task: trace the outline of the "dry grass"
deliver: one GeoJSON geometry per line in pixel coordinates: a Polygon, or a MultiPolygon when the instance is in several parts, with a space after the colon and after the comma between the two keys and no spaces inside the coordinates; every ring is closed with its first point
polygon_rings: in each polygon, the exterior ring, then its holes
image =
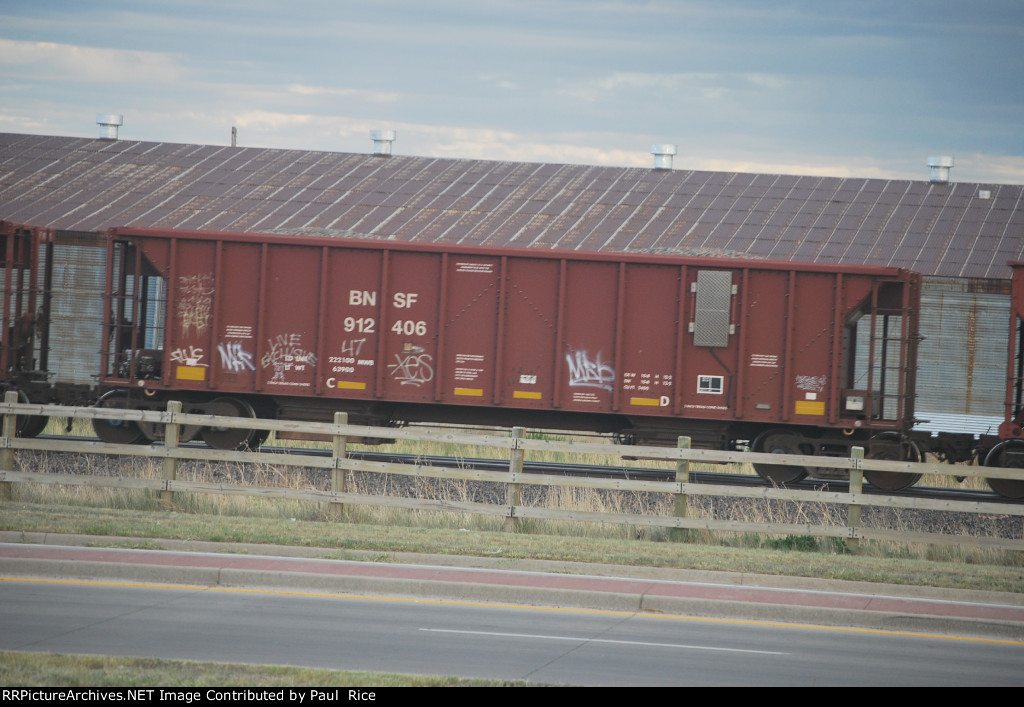
{"type": "Polygon", "coordinates": [[[0,683],[6,687],[131,687],[148,688],[154,686],[174,687],[235,688],[303,687],[332,688],[363,687],[451,687],[474,686],[496,687],[525,686],[529,683],[520,681],[481,680],[434,676],[400,675],[376,672],[347,671],[281,666],[232,664],[117,656],[68,655],[6,651],[0,653],[0,683]]]}
{"type": "MultiPolygon", "coordinates": [[[[689,499],[689,515],[694,518],[802,526],[843,526],[846,522],[846,508],[832,504],[694,496],[689,499]]],[[[524,485],[522,505],[583,513],[654,515],[671,516],[674,502],[672,495],[524,485]]],[[[454,506],[469,502],[501,505],[505,502],[505,485],[374,473],[349,473],[348,490],[353,493],[437,499],[454,506]]],[[[329,504],[266,497],[176,492],[173,509],[193,514],[229,517],[257,517],[321,522],[335,519],[329,504]]],[[[330,490],[330,472],[265,464],[180,462],[177,478],[184,480],[312,490],[330,490]]],[[[505,518],[457,511],[395,509],[377,505],[345,505],[346,521],[391,528],[403,527],[456,531],[499,532],[504,528],[505,518]]],[[[16,499],[27,503],[135,510],[167,510],[171,506],[157,493],[127,489],[17,484],[16,499]]],[[[900,530],[1021,537],[1021,518],[974,518],[947,516],[936,529],[935,513],[865,508],[864,524],[900,530]]],[[[131,457],[111,458],[20,453],[17,458],[20,470],[161,478],[160,462],[131,457]]],[[[671,531],[661,527],[607,523],[521,519],[519,529],[522,533],[563,537],[669,541],[671,531]]],[[[687,537],[702,543],[730,547],[800,549],[842,554],[850,550],[844,541],[797,534],[775,536],[747,533],[690,531],[687,537]]],[[[912,557],[984,564],[1020,565],[1022,554],[939,546],[914,547],[897,543],[863,542],[857,553],[887,557],[912,557]]],[[[504,449],[401,441],[386,448],[396,453],[468,459],[494,457],[504,449]]],[[[573,453],[547,454],[530,452],[528,460],[583,464],[606,464],[607,456],[573,453]]],[[[674,468],[673,463],[622,459],[618,465],[634,468],[674,468]]],[[[594,437],[557,437],[558,441],[595,441],[594,437]]],[[[694,464],[695,470],[712,470],[724,467],[694,464]]],[[[319,443],[289,443],[298,446],[327,446],[319,443]]],[[[352,449],[379,449],[352,445],[352,449]]]]}

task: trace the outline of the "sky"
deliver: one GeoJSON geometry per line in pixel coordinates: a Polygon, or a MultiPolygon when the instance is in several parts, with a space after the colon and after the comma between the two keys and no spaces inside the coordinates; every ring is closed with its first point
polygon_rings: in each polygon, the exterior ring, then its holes
{"type": "Polygon", "coordinates": [[[652,144],[675,144],[674,168],[870,178],[929,179],[928,156],[952,155],[951,181],[1024,184],[1024,0],[402,0],[222,0],[0,0],[0,132],[99,137],[96,114],[123,114],[122,140],[227,145],[236,126],[240,146],[369,153],[371,129],[396,130],[393,154],[423,156],[636,167],[653,166],[652,144]]]}

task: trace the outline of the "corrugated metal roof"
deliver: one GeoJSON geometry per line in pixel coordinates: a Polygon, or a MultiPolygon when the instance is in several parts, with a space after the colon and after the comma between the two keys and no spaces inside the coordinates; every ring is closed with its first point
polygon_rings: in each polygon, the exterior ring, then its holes
{"type": "Polygon", "coordinates": [[[823,177],[523,163],[119,141],[0,133],[0,219],[70,230],[97,231],[120,225],[247,231],[344,232],[402,240],[589,250],[734,253],[774,259],[901,266],[931,275],[1008,279],[1007,260],[1024,260],[1024,186],[1010,185],[823,177]]]}

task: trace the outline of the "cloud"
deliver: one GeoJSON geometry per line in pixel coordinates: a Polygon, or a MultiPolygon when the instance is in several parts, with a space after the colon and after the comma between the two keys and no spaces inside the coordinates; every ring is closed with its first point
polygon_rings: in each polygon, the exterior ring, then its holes
{"type": "Polygon", "coordinates": [[[956,181],[970,181],[998,183],[1024,184],[1024,155],[1008,155],[973,153],[956,157],[956,164],[951,173],[951,180],[956,181]]]}
{"type": "Polygon", "coordinates": [[[295,84],[288,86],[287,91],[293,94],[310,97],[327,96],[337,96],[351,98],[374,103],[393,103],[399,100],[400,94],[396,92],[372,91],[348,88],[332,88],[328,87],[295,84]]]}
{"type": "Polygon", "coordinates": [[[609,142],[604,138],[584,133],[554,135],[550,141],[540,135],[531,135],[514,132],[485,129],[468,129],[450,126],[411,126],[399,131],[399,138],[404,132],[424,142],[424,154],[441,157],[568,164],[585,164],[609,166],[643,167],[653,165],[653,158],[641,145],[637,150],[602,147],[597,146],[609,142]]]}
{"type": "Polygon", "coordinates": [[[478,77],[483,82],[496,88],[504,90],[515,90],[519,89],[519,84],[512,80],[496,74],[484,74],[478,77]]]}
{"type": "Polygon", "coordinates": [[[234,119],[236,124],[240,128],[245,128],[257,131],[276,131],[289,130],[299,127],[307,127],[323,119],[315,115],[277,112],[257,110],[249,110],[236,115],[234,119]]]}
{"type": "Polygon", "coordinates": [[[691,98],[698,98],[706,100],[717,100],[732,93],[758,93],[782,90],[790,85],[790,80],[783,75],[755,73],[693,72],[673,73],[614,72],[606,76],[565,86],[556,91],[572,98],[590,102],[620,100],[624,92],[636,91],[677,93],[684,92],[691,98]]]}
{"type": "Polygon", "coordinates": [[[97,48],[78,45],[0,39],[0,70],[18,75],[21,79],[67,81],[157,84],[158,83],[179,82],[185,78],[183,71],[171,55],[153,52],[97,48]]]}
{"type": "Polygon", "coordinates": [[[26,116],[13,116],[0,114],[0,130],[7,132],[22,132],[32,134],[48,129],[48,123],[45,121],[26,116]]]}

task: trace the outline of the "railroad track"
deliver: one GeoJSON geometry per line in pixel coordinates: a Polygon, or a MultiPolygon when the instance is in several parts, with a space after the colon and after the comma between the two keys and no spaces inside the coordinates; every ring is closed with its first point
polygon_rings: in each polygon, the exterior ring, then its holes
{"type": "MultiPolygon", "coordinates": [[[[524,465],[524,473],[549,474],[597,478],[661,481],[674,481],[675,471],[629,467],[600,466],[526,461],[524,465]]],[[[508,469],[508,460],[452,458],[432,456],[396,454],[384,452],[351,452],[348,456],[360,459],[408,464],[414,463],[451,468],[462,468],[504,471],[508,469]]],[[[958,489],[916,486],[897,492],[881,490],[865,485],[864,493],[900,497],[938,499],[949,501],[979,501],[1012,504],[1021,502],[1004,498],[989,490],[980,489],[958,489]]],[[[691,471],[692,482],[743,487],[762,487],[765,483],[761,477],[749,474],[737,474],[724,472],[691,471]]],[[[838,480],[806,479],[794,484],[788,484],[788,488],[806,490],[825,490],[844,493],[849,489],[849,482],[838,480]]]]}
{"type": "MultiPolygon", "coordinates": [[[[1024,517],[992,512],[984,514],[907,508],[863,507],[862,522],[869,527],[897,529],[903,532],[921,532],[1020,539],[1024,532],[1024,517]]],[[[750,498],[693,494],[689,500],[690,511],[723,521],[768,520],[784,524],[843,525],[847,512],[841,505],[824,503],[799,503],[750,498]]],[[[450,492],[449,480],[417,478],[359,472],[354,478],[361,494],[417,497],[450,492]]],[[[599,466],[527,461],[523,469],[528,473],[568,475],[620,479],[668,480],[675,477],[673,471],[619,466],[599,466]]],[[[372,461],[498,471],[508,469],[508,460],[401,454],[389,451],[352,451],[350,457],[372,461]]],[[[594,489],[593,502],[623,512],[643,514],[665,513],[666,494],[594,489]]],[[[127,475],[138,473],[130,458],[109,457],[110,463],[83,462],[85,455],[48,452],[47,462],[64,473],[127,475]]],[[[1013,503],[988,490],[915,487],[898,493],[878,491],[865,487],[865,492],[919,499],[963,500],[993,504],[1013,503]]],[[[214,466],[210,472],[217,481],[249,484],[276,483],[259,480],[260,465],[232,463],[214,466]]],[[[691,476],[695,482],[763,489],[764,481],[756,475],[696,470],[691,476]]],[[[459,499],[495,504],[505,503],[504,483],[476,482],[457,489],[459,499]]],[[[804,480],[788,488],[840,492],[848,490],[846,481],[804,480]]],[[[330,456],[330,450],[263,446],[261,452],[293,456],[330,456]]],[[[298,473],[314,488],[327,488],[331,477],[328,470],[308,468],[298,473]]],[[[553,489],[532,485],[528,505],[544,505],[553,489]]],[[[200,442],[182,446],[205,447],[200,442]]]]}
{"type": "MultiPolygon", "coordinates": [[[[524,473],[594,478],[657,481],[674,481],[676,472],[665,469],[649,469],[625,466],[586,465],[525,460],[524,473]]],[[[500,459],[453,457],[398,453],[386,451],[348,451],[347,456],[356,459],[377,462],[503,472],[508,470],[509,461],[500,459]]],[[[1021,501],[1004,498],[987,489],[969,489],[914,486],[901,491],[887,491],[874,488],[866,484],[863,490],[865,494],[950,501],[980,502],[1019,505],[1021,501]]],[[[765,483],[761,476],[714,471],[691,471],[692,482],[740,487],[763,487],[765,483]]],[[[796,483],[788,484],[787,488],[803,490],[820,490],[844,493],[850,488],[848,482],[841,480],[806,479],[796,483]]],[[[288,455],[320,457],[331,456],[332,451],[324,449],[263,445],[260,449],[262,453],[288,455]]],[[[41,439],[74,439],[82,441],[96,441],[91,437],[40,436],[41,439]]],[[[204,448],[204,443],[190,442],[180,446],[204,448]]]]}

